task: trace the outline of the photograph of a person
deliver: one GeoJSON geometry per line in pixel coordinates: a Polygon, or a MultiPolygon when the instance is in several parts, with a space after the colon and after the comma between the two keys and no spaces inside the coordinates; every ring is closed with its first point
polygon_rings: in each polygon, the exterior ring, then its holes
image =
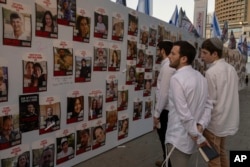
{"type": "Polygon", "coordinates": [[[47,89],[47,61],[35,62],[32,60],[29,61],[23,60],[23,93],[29,93],[46,91],[47,89]]]}
{"type": "Polygon", "coordinates": [[[138,53],[137,58],[136,67],[140,67],[141,68],[145,66],[145,62],[146,54],[144,50],[142,49],[138,49],[138,53]]]}
{"type": "Polygon", "coordinates": [[[84,96],[79,96],[77,97],[68,97],[67,100],[67,124],[72,123],[78,122],[83,120],[84,118],[84,96]]]}
{"type": "Polygon", "coordinates": [[[127,43],[127,60],[136,60],[137,54],[137,42],[132,40],[128,40],[127,43]]]}
{"type": "Polygon", "coordinates": [[[105,124],[101,124],[103,125],[100,125],[93,127],[92,128],[93,139],[92,144],[92,150],[93,150],[105,145],[106,141],[106,135],[105,128],[105,124]]]}
{"type": "Polygon", "coordinates": [[[107,63],[108,53],[108,49],[106,48],[100,48],[94,47],[94,71],[107,71],[107,63]]]}
{"type": "Polygon", "coordinates": [[[76,0],[57,0],[58,4],[58,6],[57,10],[58,14],[57,23],[63,25],[75,26],[76,16],[76,0]]]}
{"type": "Polygon", "coordinates": [[[129,22],[128,27],[128,35],[137,36],[138,32],[138,17],[131,14],[129,14],[128,17],[128,24],[129,22]]]}
{"type": "Polygon", "coordinates": [[[118,127],[119,125],[118,130],[118,140],[124,139],[124,138],[128,137],[129,124],[129,120],[127,117],[126,119],[118,120],[118,127]]]}
{"type": "Polygon", "coordinates": [[[164,35],[164,26],[162,25],[158,25],[158,35],[157,42],[160,43],[158,42],[163,41],[164,35]]]}
{"type": "Polygon", "coordinates": [[[42,134],[43,134],[55,131],[59,129],[60,129],[60,104],[58,101],[57,103],[51,104],[48,105],[48,104],[43,105],[42,103],[40,106],[40,126],[39,133],[42,134]]]}
{"type": "Polygon", "coordinates": [[[57,10],[56,5],[55,3],[47,4],[40,0],[41,1],[36,0],[35,6],[36,12],[36,30],[35,32],[36,36],[50,38],[58,38],[58,33],[57,16],[57,10]]]}
{"type": "Polygon", "coordinates": [[[144,114],[145,112],[144,117],[146,119],[152,117],[152,100],[147,100],[149,101],[145,101],[145,111],[144,114]]]}
{"type": "Polygon", "coordinates": [[[0,102],[4,102],[8,101],[8,67],[4,66],[0,66],[0,102]]]}
{"type": "Polygon", "coordinates": [[[134,65],[127,65],[126,78],[126,85],[134,85],[136,82],[136,66],[134,65]]]}
{"type": "Polygon", "coordinates": [[[94,25],[94,37],[99,38],[107,39],[108,33],[108,15],[106,15],[95,12],[94,15],[95,20],[94,25]]]}
{"type": "Polygon", "coordinates": [[[118,121],[117,123],[118,119],[118,114],[116,109],[112,109],[114,110],[106,111],[106,132],[110,132],[116,130],[117,130],[117,125],[118,121]]]}
{"type": "Polygon", "coordinates": [[[54,76],[65,76],[72,75],[73,73],[73,49],[71,48],[60,48],[54,47],[54,76]]]}
{"type": "Polygon", "coordinates": [[[137,72],[136,75],[136,79],[135,90],[143,90],[144,88],[144,72],[137,72]]]}
{"type": "Polygon", "coordinates": [[[48,144],[50,145],[46,145],[42,147],[34,149],[32,149],[32,158],[33,156],[32,166],[47,167],[53,167],[54,165],[54,158],[55,148],[55,144],[48,144]]]}
{"type": "Polygon", "coordinates": [[[145,79],[144,82],[144,89],[143,94],[144,98],[146,96],[151,96],[151,91],[152,83],[152,79],[145,79]]]}
{"type": "Polygon", "coordinates": [[[126,110],[128,106],[128,90],[120,90],[122,91],[118,90],[118,111],[126,110]]]}
{"type": "Polygon", "coordinates": [[[92,63],[92,59],[93,58],[89,57],[76,56],[75,59],[75,82],[89,82],[91,81],[92,63]]]}
{"type": "Polygon", "coordinates": [[[106,83],[106,102],[108,102],[117,101],[118,91],[118,80],[116,79],[114,80],[107,80],[106,83]]]}
{"type": "Polygon", "coordinates": [[[82,153],[84,153],[91,150],[91,143],[92,139],[91,128],[87,128],[82,130],[77,130],[77,146],[76,155],[78,155],[82,153]]]}
{"type": "Polygon", "coordinates": [[[67,161],[73,158],[74,158],[75,138],[75,134],[73,133],[71,134],[69,134],[69,135],[58,138],[56,138],[57,144],[57,156],[56,156],[57,158],[56,163],[57,165],[67,161]]]}
{"type": "Polygon", "coordinates": [[[157,30],[152,28],[150,28],[149,31],[149,46],[151,46],[155,47],[156,45],[156,44],[157,30]]]}
{"type": "Polygon", "coordinates": [[[152,72],[153,64],[153,55],[148,55],[146,56],[145,65],[145,72],[152,72]]]}
{"type": "Polygon", "coordinates": [[[134,104],[133,116],[133,120],[137,120],[142,118],[142,112],[143,106],[142,105],[142,101],[135,101],[134,104]]]}
{"type": "Polygon", "coordinates": [[[140,38],[139,43],[146,46],[147,48],[148,44],[148,40],[149,32],[145,30],[141,29],[140,30],[140,38]]]}
{"type": "Polygon", "coordinates": [[[1,116],[0,119],[0,150],[6,149],[14,146],[17,145],[21,144],[21,134],[19,130],[19,115],[14,114],[16,115],[11,115],[1,116]]]}
{"type": "Polygon", "coordinates": [[[3,8],[3,27],[4,39],[13,39],[13,41],[18,41],[16,42],[12,42],[8,43],[3,40],[3,44],[17,46],[31,47],[31,14],[27,13],[20,13],[9,9],[3,8]],[[26,42],[21,42],[24,41],[26,42]]]}
{"type": "Polygon", "coordinates": [[[112,40],[121,41],[123,41],[124,33],[124,20],[121,18],[112,17],[112,40]]]}
{"type": "Polygon", "coordinates": [[[40,111],[39,104],[39,95],[37,94],[31,94],[27,95],[20,95],[19,98],[19,104],[20,126],[20,131],[23,132],[27,132],[31,131],[36,130],[39,128],[39,109],[40,111]]]}
{"type": "Polygon", "coordinates": [[[110,49],[109,52],[109,58],[108,67],[108,71],[120,71],[121,55],[121,50],[116,50],[110,49]]]}
{"type": "Polygon", "coordinates": [[[6,4],[6,0],[0,0],[0,3],[6,4]]]}
{"type": "Polygon", "coordinates": [[[91,18],[86,16],[78,15],[77,18],[76,25],[73,30],[73,40],[76,41],[87,43],[91,42],[90,41],[90,31],[91,33],[90,28],[91,18]]]}
{"type": "Polygon", "coordinates": [[[157,86],[157,82],[159,74],[159,70],[154,70],[153,73],[152,86],[152,87],[156,87],[157,86]]]}
{"type": "Polygon", "coordinates": [[[99,118],[103,117],[102,116],[103,109],[102,111],[103,103],[103,95],[98,95],[100,96],[95,96],[93,97],[89,96],[89,109],[88,120],[93,120],[99,118]]]}

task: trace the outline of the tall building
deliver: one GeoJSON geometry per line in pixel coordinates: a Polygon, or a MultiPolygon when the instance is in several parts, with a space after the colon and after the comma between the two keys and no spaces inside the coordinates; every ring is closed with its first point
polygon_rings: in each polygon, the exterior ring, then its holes
{"type": "Polygon", "coordinates": [[[249,39],[250,35],[250,1],[248,0],[215,0],[215,13],[222,28],[223,26],[224,21],[228,21],[228,23],[229,33],[232,29],[234,32],[235,37],[238,38],[242,35],[246,35],[249,39]]]}

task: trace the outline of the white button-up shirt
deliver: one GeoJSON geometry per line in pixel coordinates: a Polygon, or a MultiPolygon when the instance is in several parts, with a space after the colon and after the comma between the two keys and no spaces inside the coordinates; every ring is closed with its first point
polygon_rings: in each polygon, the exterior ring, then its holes
{"type": "Polygon", "coordinates": [[[165,58],[161,63],[161,67],[159,75],[157,80],[156,97],[156,102],[154,116],[157,118],[159,118],[162,111],[164,109],[168,110],[168,94],[170,79],[175,71],[175,69],[170,67],[169,64],[170,63],[168,58],[165,58]]]}
{"type": "Polygon", "coordinates": [[[201,133],[197,129],[197,124],[201,124],[205,128],[208,124],[210,120],[212,105],[211,101],[208,97],[208,88],[206,79],[201,75],[201,73],[195,70],[190,66],[185,66],[177,70],[170,80],[169,99],[169,115],[167,131],[166,136],[166,143],[170,143],[174,145],[178,149],[183,152],[187,154],[191,154],[196,151],[197,145],[205,141],[205,139],[201,133]],[[198,137],[197,143],[192,140],[190,136],[198,137]]]}
{"type": "Polygon", "coordinates": [[[214,107],[211,114],[211,121],[208,126],[207,129],[217,136],[222,137],[235,134],[238,130],[239,124],[239,105],[238,82],[238,77],[234,67],[227,63],[226,63],[224,59],[219,59],[211,64],[208,70],[206,71],[205,76],[207,78],[209,91],[209,95],[212,100],[213,106],[214,107]]]}

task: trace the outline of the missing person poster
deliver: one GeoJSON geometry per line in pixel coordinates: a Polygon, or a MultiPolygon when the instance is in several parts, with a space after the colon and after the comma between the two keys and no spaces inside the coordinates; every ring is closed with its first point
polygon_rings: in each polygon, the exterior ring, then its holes
{"type": "Polygon", "coordinates": [[[0,109],[0,150],[6,149],[17,145],[21,144],[21,134],[19,128],[19,114],[18,105],[10,105],[8,106],[1,106],[0,109]]]}
{"type": "Polygon", "coordinates": [[[88,100],[89,109],[88,112],[88,120],[92,120],[100,118],[103,116],[103,94],[102,90],[93,90],[89,93],[88,100]]]}
{"type": "Polygon", "coordinates": [[[83,93],[79,90],[72,90],[67,93],[67,124],[73,123],[81,121],[85,120],[84,119],[84,98],[83,93]]]}
{"type": "Polygon", "coordinates": [[[57,0],[57,14],[58,12],[57,19],[57,23],[62,25],[71,26],[75,26],[76,16],[76,0],[57,0]]]}
{"type": "Polygon", "coordinates": [[[92,150],[96,149],[105,145],[106,141],[106,133],[105,129],[106,125],[105,121],[102,119],[98,119],[94,121],[93,120],[93,125],[91,130],[92,130],[93,139],[92,142],[92,150]]]}
{"type": "Polygon", "coordinates": [[[22,145],[16,146],[14,147],[1,152],[0,151],[1,162],[1,166],[4,167],[19,167],[23,165],[25,167],[29,167],[31,163],[30,153],[29,149],[29,145],[28,144],[24,144],[22,145]]]}
{"type": "Polygon", "coordinates": [[[3,45],[17,46],[22,47],[31,47],[32,31],[31,9],[31,7],[23,4],[22,4],[13,1],[2,7],[3,15],[3,19],[2,17],[3,23],[2,22],[3,35],[3,45]]]}
{"type": "Polygon", "coordinates": [[[110,132],[116,130],[117,130],[118,117],[117,106],[116,104],[110,104],[112,105],[108,105],[106,108],[106,132],[110,132]]]}
{"type": "Polygon", "coordinates": [[[7,62],[4,58],[0,58],[0,103],[3,102],[9,101],[8,100],[8,92],[9,84],[8,71],[8,67],[7,62]]]}
{"type": "Polygon", "coordinates": [[[54,167],[54,163],[55,155],[54,157],[55,149],[55,142],[54,138],[49,137],[47,138],[36,141],[32,143],[32,160],[33,158],[32,165],[34,167],[54,167]]]}
{"type": "Polygon", "coordinates": [[[56,152],[56,163],[57,165],[67,161],[73,158],[74,158],[75,154],[75,132],[73,128],[69,128],[61,130],[56,133],[56,143],[57,147],[56,152]]]}
{"type": "Polygon", "coordinates": [[[40,105],[39,124],[39,135],[52,132],[60,129],[61,114],[60,99],[58,96],[47,96],[43,97],[40,97],[40,101],[39,99],[40,105]]]}
{"type": "Polygon", "coordinates": [[[28,53],[23,56],[23,62],[22,60],[23,68],[22,66],[23,76],[23,93],[30,93],[47,91],[47,75],[48,77],[47,70],[47,61],[45,57],[44,57],[42,53],[28,53]]]}
{"type": "Polygon", "coordinates": [[[108,22],[109,17],[105,9],[103,8],[99,8],[95,10],[94,15],[94,37],[97,38],[107,39],[108,38],[108,34],[109,30],[108,24],[109,20],[108,22]]]}
{"type": "Polygon", "coordinates": [[[118,80],[116,76],[117,75],[109,75],[108,77],[107,75],[106,84],[106,102],[108,102],[117,101],[118,95],[118,80]]]}
{"type": "Polygon", "coordinates": [[[89,82],[91,81],[92,67],[92,57],[90,55],[89,51],[85,50],[77,50],[75,56],[75,82],[78,83],[85,82],[89,82]]]}
{"type": "Polygon", "coordinates": [[[45,0],[47,1],[41,0],[36,0],[35,6],[36,14],[36,30],[35,32],[36,36],[48,38],[58,38],[58,34],[57,15],[57,4],[55,0],[45,0]]]}
{"type": "Polygon", "coordinates": [[[77,139],[76,144],[76,155],[78,155],[86,152],[91,151],[92,145],[92,138],[91,123],[89,122],[81,122],[83,123],[79,123],[76,127],[76,136],[77,134],[76,141],[77,139]]]}
{"type": "Polygon", "coordinates": [[[19,100],[20,124],[20,131],[23,132],[27,132],[31,131],[36,130],[39,128],[39,115],[40,111],[39,102],[39,95],[37,94],[31,94],[27,95],[21,95],[19,96],[19,100]]]}

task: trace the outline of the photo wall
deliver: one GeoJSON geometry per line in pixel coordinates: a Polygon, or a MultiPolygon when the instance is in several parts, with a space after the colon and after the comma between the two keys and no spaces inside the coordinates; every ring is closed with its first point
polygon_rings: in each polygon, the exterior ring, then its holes
{"type": "MultiPolygon", "coordinates": [[[[191,34],[159,20],[107,0],[0,0],[0,44],[0,158],[0,167],[9,167],[16,166],[23,158],[28,166],[72,166],[140,136],[153,130],[153,124],[152,115],[155,103],[155,89],[160,67],[160,61],[156,48],[157,43],[162,40],[187,40],[195,46],[198,52],[202,39],[197,39],[191,34]],[[50,158],[45,160],[45,156],[50,158]]],[[[197,61],[204,65],[197,56],[197,61]]],[[[196,69],[201,71],[202,67],[196,69]]]]}

